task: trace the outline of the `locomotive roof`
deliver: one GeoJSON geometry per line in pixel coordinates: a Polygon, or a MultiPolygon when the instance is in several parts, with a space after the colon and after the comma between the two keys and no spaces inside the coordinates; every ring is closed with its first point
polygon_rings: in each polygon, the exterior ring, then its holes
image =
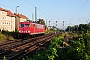
{"type": "Polygon", "coordinates": [[[32,23],[30,24],[36,24],[41,25],[43,24],[39,24],[34,22],[29,22],[25,21],[27,22],[21,22],[19,23],[24,23],[28,24],[32,23]]]}

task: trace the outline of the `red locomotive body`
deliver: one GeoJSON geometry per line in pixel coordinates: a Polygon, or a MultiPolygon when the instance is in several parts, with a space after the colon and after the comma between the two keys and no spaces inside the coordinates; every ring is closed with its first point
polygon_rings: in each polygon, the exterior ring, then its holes
{"type": "Polygon", "coordinates": [[[31,22],[19,22],[19,34],[27,34],[31,35],[40,34],[44,34],[45,30],[45,26],[43,25],[31,22]]]}

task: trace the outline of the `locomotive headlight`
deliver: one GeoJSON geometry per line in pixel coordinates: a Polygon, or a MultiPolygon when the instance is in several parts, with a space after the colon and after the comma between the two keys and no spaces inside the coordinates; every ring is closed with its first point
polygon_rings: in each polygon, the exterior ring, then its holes
{"type": "Polygon", "coordinates": [[[30,31],[27,32],[30,33],[30,31]]]}
{"type": "Polygon", "coordinates": [[[27,34],[27,31],[26,32],[27,34]]]}
{"type": "Polygon", "coordinates": [[[19,32],[21,32],[20,30],[19,32]]]}

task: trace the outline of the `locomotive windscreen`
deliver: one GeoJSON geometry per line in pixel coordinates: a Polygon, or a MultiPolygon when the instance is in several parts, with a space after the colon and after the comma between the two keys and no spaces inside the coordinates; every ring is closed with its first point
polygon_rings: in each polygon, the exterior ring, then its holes
{"type": "Polygon", "coordinates": [[[20,27],[24,27],[24,24],[20,24],[20,27]]]}
{"type": "Polygon", "coordinates": [[[29,24],[20,24],[20,27],[29,27],[31,25],[29,24]]]}

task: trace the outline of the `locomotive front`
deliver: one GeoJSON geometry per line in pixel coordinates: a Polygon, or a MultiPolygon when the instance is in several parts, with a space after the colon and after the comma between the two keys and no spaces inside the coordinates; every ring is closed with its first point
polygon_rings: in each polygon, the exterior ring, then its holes
{"type": "Polygon", "coordinates": [[[30,22],[19,22],[19,34],[30,34],[30,22]]]}

